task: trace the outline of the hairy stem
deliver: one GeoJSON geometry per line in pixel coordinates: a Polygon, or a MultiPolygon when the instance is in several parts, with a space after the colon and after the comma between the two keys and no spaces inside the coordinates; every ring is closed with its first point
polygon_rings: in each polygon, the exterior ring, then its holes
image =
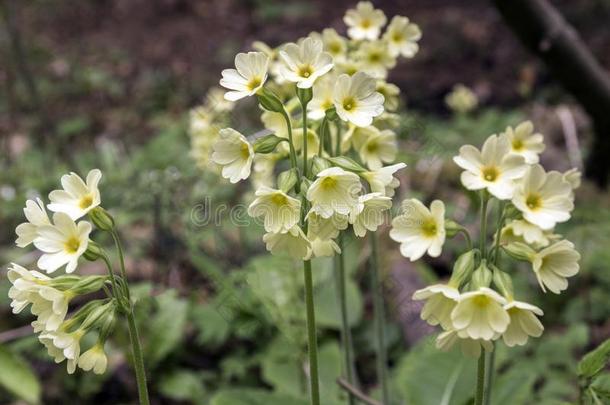
{"type": "Polygon", "coordinates": [[[312,405],[320,405],[319,383],[318,376],[318,360],[317,345],[316,326],[313,295],[313,287],[311,261],[309,260],[303,261],[305,293],[307,320],[308,344],[310,388],[310,399],[312,405]]]}
{"type": "Polygon", "coordinates": [[[387,382],[387,357],[386,348],[385,325],[385,313],[382,287],[379,278],[379,257],[377,236],[375,232],[371,232],[370,237],[372,250],[371,265],[370,273],[371,272],[374,312],[374,319],[376,334],[376,359],[378,379],[382,389],[382,399],[384,404],[390,404],[388,385],[387,382]]]}
{"type": "Polygon", "coordinates": [[[476,388],[474,405],[483,405],[484,384],[485,378],[485,353],[481,351],[478,361],[477,383],[476,388]]]}

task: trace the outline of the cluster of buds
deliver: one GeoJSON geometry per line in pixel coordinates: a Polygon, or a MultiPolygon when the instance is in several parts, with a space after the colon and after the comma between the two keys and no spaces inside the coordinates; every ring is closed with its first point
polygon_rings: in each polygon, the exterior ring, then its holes
{"type": "Polygon", "coordinates": [[[96,169],[90,171],[85,181],[73,172],[60,178],[63,189],[52,191],[49,195],[50,203],[46,206],[40,198],[26,201],[24,212],[27,222],[20,224],[16,229],[18,247],[23,248],[34,245],[41,253],[37,263],[38,270],[29,270],[15,263],[9,267],[8,278],[12,285],[9,291],[13,313],[19,313],[29,306],[32,314],[37,318],[31,323],[35,333],[39,333],[39,339],[57,363],[67,360],[68,373],[74,373],[76,367],[99,374],[106,370],[107,362],[104,345],[114,327],[116,316],[121,304],[113,297],[91,300],[70,316],[68,312],[70,303],[77,297],[105,290],[110,282],[108,276],[97,275],[82,277],[73,274],[81,257],[91,260],[101,258],[104,254],[100,247],[90,239],[93,224],[81,218],[88,216],[97,228],[110,232],[114,225],[112,218],[100,206],[101,200],[98,184],[103,174],[96,169]],[[80,340],[89,333],[97,333],[97,342],[82,354],[80,340]],[[55,277],[47,276],[65,267],[65,274],[55,277]],[[47,209],[53,213],[51,218],[47,209]]]}
{"type": "MultiPolygon", "coordinates": [[[[515,260],[529,262],[541,289],[558,294],[568,287],[568,278],[578,273],[580,256],[573,244],[553,231],[556,225],[568,220],[574,207],[574,190],[580,185],[580,174],[575,168],[566,172],[546,171],[539,163],[539,155],[545,148],[542,135],[534,132],[533,125],[528,121],[497,135],[490,136],[480,150],[470,145],[463,146],[453,161],[462,168],[461,183],[467,189],[481,193],[481,231],[479,248],[470,247],[455,262],[452,275],[447,284],[435,284],[415,292],[413,299],[426,301],[420,317],[432,325],[440,325],[444,331],[437,337],[437,347],[447,349],[459,342],[464,353],[479,357],[482,348],[488,351],[493,349],[493,342],[501,337],[507,346],[525,345],[529,337],[540,337],[544,328],[538,317],[543,316],[543,311],[534,305],[516,300],[511,276],[499,261],[502,252],[515,260]],[[498,222],[491,248],[487,250],[487,209],[489,201],[496,201],[498,209],[498,222]]],[[[393,220],[390,236],[400,244],[401,254],[415,261],[425,254],[435,257],[439,256],[446,238],[462,232],[470,239],[465,227],[445,218],[444,204],[440,200],[433,201],[429,209],[417,200],[403,201],[403,213],[393,220]]]]}
{"type": "Polygon", "coordinates": [[[302,260],[323,256],[331,256],[340,251],[334,239],[351,224],[355,234],[361,238],[381,224],[391,206],[391,198],[399,183],[394,173],[406,166],[402,163],[394,164],[397,152],[396,129],[399,88],[386,81],[388,70],[394,67],[398,57],[412,58],[417,52],[421,31],[405,17],[395,16],[382,34],[388,18],[368,2],[360,2],[355,9],[348,10],[344,18],[349,39],[329,28],[274,49],[258,41],[252,46],[259,51],[237,54],[234,69],[223,70],[220,85],[228,90],[220,101],[217,87],[209,91],[206,103],[191,112],[191,132],[193,155],[201,166],[215,166],[221,176],[235,183],[252,176],[256,197],[247,210],[250,216],[263,219],[266,233],[263,239],[271,254],[284,253],[302,260]],[[227,123],[232,106],[226,101],[235,101],[255,95],[261,108],[261,120],[267,134],[247,137],[233,128],[220,128],[227,123]]]}

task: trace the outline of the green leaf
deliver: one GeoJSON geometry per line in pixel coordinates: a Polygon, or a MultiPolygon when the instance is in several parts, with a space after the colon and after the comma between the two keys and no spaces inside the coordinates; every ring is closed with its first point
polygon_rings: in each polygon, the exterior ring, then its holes
{"type": "Polygon", "coordinates": [[[610,339],[608,339],[592,351],[585,355],[578,365],[578,373],[580,377],[590,378],[598,374],[603,369],[610,359],[610,339]]]}
{"type": "Polygon", "coordinates": [[[191,316],[194,325],[197,329],[199,333],[198,340],[201,344],[213,347],[219,346],[221,344],[228,338],[230,331],[230,324],[220,313],[217,308],[210,305],[203,306],[194,306],[191,311],[191,316]]]}
{"type": "Polygon", "coordinates": [[[177,298],[175,290],[169,290],[155,298],[158,305],[158,311],[149,323],[148,336],[145,359],[152,365],[156,365],[178,346],[184,334],[188,311],[188,305],[187,301],[177,298]]]}
{"type": "Polygon", "coordinates": [[[350,158],[345,156],[338,156],[336,157],[329,157],[327,158],[333,165],[349,171],[358,173],[365,172],[367,168],[365,168],[350,158]]]}
{"type": "Polygon", "coordinates": [[[40,403],[41,389],[40,384],[38,379],[27,362],[4,346],[0,346],[0,384],[9,392],[13,395],[29,403],[34,404],[40,403]]]}
{"type": "Polygon", "coordinates": [[[289,395],[279,394],[259,389],[229,389],[231,390],[221,391],[214,396],[210,402],[210,405],[284,405],[288,404],[293,405],[309,405],[309,400],[297,398],[289,395]]]}
{"type": "Polygon", "coordinates": [[[169,374],[162,376],[159,388],[160,391],[165,397],[180,401],[184,401],[188,400],[194,404],[205,404],[204,399],[205,391],[201,377],[198,373],[188,370],[174,370],[169,374]]]}
{"type": "MultiPolygon", "coordinates": [[[[337,297],[334,278],[330,278],[327,282],[322,284],[315,290],[316,314],[316,322],[321,327],[326,327],[339,330],[342,326],[340,307],[337,297]]],[[[346,284],[346,294],[348,314],[348,321],[351,327],[358,324],[362,318],[363,306],[363,300],[359,289],[353,279],[347,277],[346,284]]]]}

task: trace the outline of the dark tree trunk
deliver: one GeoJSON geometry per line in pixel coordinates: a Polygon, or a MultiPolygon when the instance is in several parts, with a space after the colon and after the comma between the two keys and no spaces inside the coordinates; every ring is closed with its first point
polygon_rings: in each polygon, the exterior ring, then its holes
{"type": "Polygon", "coordinates": [[[527,48],[541,58],[554,76],[576,99],[592,118],[595,136],[587,162],[586,175],[604,188],[609,180],[610,158],[610,76],[598,63],[572,26],[568,24],[559,12],[546,0],[492,0],[506,22],[527,48]]]}

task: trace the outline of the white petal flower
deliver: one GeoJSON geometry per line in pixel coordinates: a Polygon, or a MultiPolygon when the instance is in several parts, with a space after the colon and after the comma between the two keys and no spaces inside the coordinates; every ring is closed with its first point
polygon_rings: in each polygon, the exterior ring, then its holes
{"type": "Polygon", "coordinates": [[[374,171],[363,172],[361,175],[369,184],[372,192],[380,192],[389,197],[393,197],[394,191],[400,184],[398,179],[393,176],[397,171],[406,167],[406,163],[398,163],[393,165],[387,166],[374,171]]]}
{"type": "Polygon", "coordinates": [[[335,213],[327,218],[324,217],[318,214],[315,210],[311,209],[306,216],[306,220],[308,221],[308,238],[311,240],[317,239],[324,240],[333,239],[337,237],[340,231],[345,230],[348,226],[348,215],[343,215],[335,213]]]}
{"type": "Polygon", "coordinates": [[[226,128],[219,131],[220,138],[213,146],[214,151],[211,159],[222,167],[222,176],[227,179],[232,183],[236,183],[241,180],[247,179],[250,175],[254,152],[252,145],[247,141],[246,137],[237,131],[231,128],[226,128]]]}
{"type": "Polygon", "coordinates": [[[516,345],[526,345],[529,336],[536,337],[541,337],[544,327],[535,315],[542,316],[543,312],[540,308],[524,302],[516,301],[512,301],[504,306],[510,318],[510,322],[506,330],[502,336],[504,341],[507,346],[512,347],[516,345]]]}
{"type": "Polygon", "coordinates": [[[235,58],[235,63],[236,69],[226,69],[221,72],[223,77],[220,81],[220,85],[230,90],[224,94],[224,98],[230,101],[235,101],[256,94],[263,86],[268,76],[269,57],[261,52],[250,52],[246,53],[238,53],[235,58]]]}
{"type": "Polygon", "coordinates": [[[78,367],[85,371],[89,371],[93,370],[94,373],[100,375],[104,373],[107,368],[108,360],[104,350],[103,344],[98,343],[82,354],[78,360],[78,367]]]}
{"type": "Polygon", "coordinates": [[[332,74],[328,74],[317,80],[313,87],[313,98],[308,104],[308,117],[315,121],[324,118],[326,110],[330,109],[333,105],[333,99],[334,85],[336,81],[336,76],[332,74]]]}
{"type": "Polygon", "coordinates": [[[570,217],[570,213],[574,207],[572,199],[573,197],[572,189],[569,183],[563,179],[561,173],[554,171],[546,173],[540,165],[537,164],[530,167],[525,176],[519,183],[515,191],[512,201],[516,208],[522,212],[525,219],[545,230],[551,229],[558,223],[567,221],[570,217]]]}
{"type": "Polygon", "coordinates": [[[410,23],[408,17],[398,16],[394,16],[382,38],[387,42],[389,48],[390,54],[396,57],[400,55],[407,58],[411,58],[418,52],[419,48],[417,43],[421,38],[422,34],[420,29],[415,23],[410,23]]]}
{"type": "Polygon", "coordinates": [[[388,129],[380,131],[374,127],[367,127],[370,128],[375,128],[371,136],[367,137],[367,138],[358,150],[361,159],[371,170],[377,170],[381,169],[384,163],[390,163],[396,159],[398,148],[395,132],[388,129]]]}
{"type": "Polygon", "coordinates": [[[448,285],[440,284],[435,284],[416,291],[413,295],[413,300],[427,300],[421,312],[421,318],[426,321],[431,325],[440,325],[445,329],[452,329],[451,317],[451,313],[457,303],[460,296],[459,291],[455,288],[448,285]]]}
{"type": "Polygon", "coordinates": [[[504,226],[501,232],[501,240],[502,244],[508,244],[512,242],[523,242],[538,248],[549,246],[551,236],[548,232],[543,230],[539,227],[525,220],[514,220],[504,226]]]}
{"type": "Polygon", "coordinates": [[[59,363],[65,360],[66,358],[63,353],[63,349],[57,347],[53,342],[55,335],[52,333],[44,333],[39,336],[39,341],[44,345],[47,350],[49,355],[54,359],[55,363],[59,363]]]}
{"type": "Polygon", "coordinates": [[[97,169],[93,169],[88,174],[85,183],[75,172],[62,176],[61,181],[63,190],[54,190],[48,195],[51,202],[48,206],[48,209],[55,212],[62,212],[67,214],[74,220],[81,218],[94,208],[100,205],[101,199],[98,185],[102,175],[101,171],[97,169]]]}
{"type": "Polygon", "coordinates": [[[358,195],[362,188],[358,175],[344,170],[338,167],[331,167],[318,173],[317,178],[311,185],[307,191],[307,199],[312,202],[312,210],[324,218],[330,218],[335,213],[343,215],[348,215],[357,206],[358,200],[358,195]]]}
{"type": "Polygon", "coordinates": [[[472,339],[465,337],[460,337],[458,333],[455,329],[450,329],[438,335],[436,342],[436,346],[439,350],[448,351],[457,343],[459,343],[462,353],[467,356],[477,358],[481,355],[481,348],[487,352],[492,352],[494,347],[492,342],[490,341],[479,339],[472,339]]]}
{"type": "Polygon", "coordinates": [[[371,125],[373,118],[382,114],[383,110],[384,97],[376,91],[376,83],[375,79],[363,72],[359,71],[352,76],[345,74],[341,74],[338,78],[334,87],[333,100],[337,113],[342,120],[350,122],[357,126],[363,127],[371,125]]]}
{"type": "Polygon", "coordinates": [[[387,77],[388,70],[396,66],[396,59],[390,52],[387,43],[384,41],[370,41],[362,44],[355,55],[361,70],[375,78],[379,79],[383,79],[387,77]]]}
{"type": "Polygon", "coordinates": [[[370,194],[361,195],[358,200],[358,205],[356,209],[351,212],[349,218],[356,236],[363,237],[366,235],[367,230],[373,232],[384,222],[387,211],[391,208],[392,204],[391,198],[381,193],[368,193],[370,194]]]}
{"type": "Polygon", "coordinates": [[[26,218],[28,221],[17,226],[16,233],[18,237],[16,241],[17,246],[22,248],[31,244],[38,235],[37,230],[39,226],[45,225],[49,225],[50,221],[43,202],[39,197],[35,200],[26,200],[26,206],[23,210],[26,218]]]}
{"type": "Polygon", "coordinates": [[[446,95],[445,100],[446,105],[453,111],[459,113],[466,113],[476,108],[478,104],[478,99],[475,93],[471,89],[466,86],[462,84],[456,84],[450,93],[446,95]]]}
{"type": "Polygon", "coordinates": [[[347,52],[347,39],[338,34],[333,28],[327,28],[322,31],[321,38],[324,46],[324,50],[330,54],[335,60],[340,59],[344,59],[347,52]]]}
{"type": "Polygon", "coordinates": [[[452,158],[456,164],[465,170],[461,175],[461,182],[468,190],[477,190],[486,189],[493,195],[499,199],[506,200],[512,197],[514,190],[514,180],[522,178],[528,168],[523,157],[515,154],[510,154],[510,146],[507,136],[492,135],[485,142],[481,151],[470,145],[461,146],[459,155],[452,158]]]}
{"type": "Polygon", "coordinates": [[[55,271],[66,264],[66,273],[72,273],[76,268],[78,260],[88,247],[89,237],[92,227],[90,223],[82,221],[77,224],[66,214],[62,212],[58,212],[53,215],[53,225],[45,225],[40,227],[38,232],[39,236],[34,240],[35,247],[45,253],[38,259],[38,267],[50,273],[55,271]]]}
{"type": "Polygon", "coordinates": [[[267,232],[278,233],[282,233],[286,232],[298,223],[300,219],[300,214],[301,202],[297,199],[293,198],[282,191],[263,186],[257,190],[255,194],[257,198],[252,202],[248,208],[248,214],[252,217],[264,217],[264,227],[267,232]]]}
{"type": "Polygon", "coordinates": [[[465,293],[461,295],[456,306],[451,313],[451,318],[453,325],[461,336],[473,339],[478,339],[491,340],[497,334],[501,334],[505,332],[511,319],[507,312],[502,306],[506,304],[506,300],[496,292],[486,287],[483,287],[478,290],[465,293]]]}
{"type": "Polygon", "coordinates": [[[35,271],[30,271],[19,265],[12,262],[9,268],[8,267],[7,277],[12,286],[9,290],[8,296],[12,300],[11,305],[14,314],[19,313],[35,300],[38,300],[38,292],[42,286],[46,286],[51,279],[47,276],[35,271]]]}
{"type": "Polygon", "coordinates": [[[394,111],[398,109],[399,103],[399,97],[400,91],[399,87],[394,84],[386,82],[385,80],[377,80],[376,91],[384,96],[384,105],[386,112],[378,117],[376,118],[376,122],[383,118],[385,114],[389,114],[388,111],[394,111]]]}
{"type": "Polygon", "coordinates": [[[567,288],[568,284],[567,278],[576,275],[579,270],[579,266],[580,254],[574,249],[574,245],[570,242],[566,240],[562,240],[543,249],[535,254],[532,260],[532,266],[542,290],[546,292],[546,287],[556,295],[567,288]]]}
{"type": "Polygon", "coordinates": [[[311,243],[313,253],[313,257],[331,257],[336,254],[340,254],[341,250],[335,241],[331,239],[325,240],[317,239],[313,239],[311,243]]]}
{"type": "Polygon", "coordinates": [[[343,19],[348,28],[348,34],[350,38],[357,40],[375,40],[379,37],[381,29],[386,23],[387,19],[383,11],[374,8],[373,4],[368,1],[362,1],[357,4],[356,9],[348,9],[343,19]]]}
{"type": "Polygon", "coordinates": [[[333,65],[331,54],[323,51],[323,44],[321,40],[307,37],[299,45],[292,43],[286,44],[279,53],[284,65],[281,67],[280,72],[284,79],[291,82],[295,82],[299,88],[311,88],[315,81],[320,77],[332,69],[333,65]]]}
{"type": "Polygon", "coordinates": [[[303,260],[310,260],[312,253],[311,243],[307,238],[299,226],[296,225],[286,232],[284,233],[267,233],[263,236],[263,240],[266,244],[266,248],[274,255],[287,255],[293,258],[303,260]]]}
{"type": "Polygon", "coordinates": [[[419,260],[426,252],[432,257],[437,257],[440,255],[446,236],[444,221],[445,209],[443,202],[439,200],[433,201],[429,209],[416,199],[404,200],[402,206],[402,214],[396,217],[392,222],[392,228],[389,234],[394,241],[401,243],[400,247],[400,251],[403,256],[408,258],[412,261],[419,260]]]}
{"type": "MultiPolygon", "coordinates": [[[[80,355],[81,348],[80,347],[80,342],[85,333],[83,330],[79,329],[73,332],[57,332],[47,335],[48,337],[52,337],[53,345],[58,349],[63,350],[63,355],[67,360],[67,370],[69,374],[74,374],[80,355]]],[[[51,355],[51,350],[48,351],[51,355]]]]}
{"type": "Polygon", "coordinates": [[[580,187],[581,183],[582,174],[577,168],[573,168],[563,173],[563,176],[564,180],[568,182],[572,188],[574,190],[580,187]]]}
{"type": "Polygon", "coordinates": [[[515,129],[509,126],[504,133],[509,138],[512,153],[523,156],[527,164],[534,164],[539,162],[539,154],[543,152],[545,148],[543,135],[537,133],[533,133],[534,129],[533,124],[529,121],[525,121],[517,126],[515,129]]]}

